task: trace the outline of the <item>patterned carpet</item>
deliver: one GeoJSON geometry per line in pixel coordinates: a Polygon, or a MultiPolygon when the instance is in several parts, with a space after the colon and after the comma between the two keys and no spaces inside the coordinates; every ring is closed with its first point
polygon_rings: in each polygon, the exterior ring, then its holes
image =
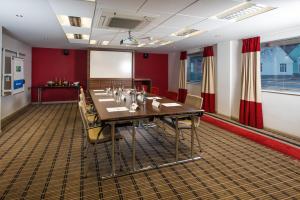
{"type": "MultiPolygon", "coordinates": [[[[108,174],[111,167],[110,143],[97,145],[97,150],[90,153],[91,164],[87,178],[83,178],[85,161],[84,156],[82,126],[77,104],[57,104],[55,105],[31,105],[20,116],[6,124],[0,137],[0,199],[281,199],[300,199],[300,163],[284,155],[206,123],[202,121],[198,131],[202,144],[203,153],[195,149],[202,159],[195,161],[118,177],[101,181],[101,177],[108,174]]],[[[137,127],[137,157],[136,164],[138,168],[174,160],[174,134],[171,129],[167,129],[167,135],[160,136],[155,129],[150,128],[147,130],[137,127]]],[[[131,168],[131,127],[118,130],[125,137],[121,142],[121,164],[116,157],[117,169],[121,166],[124,172],[131,168]]],[[[185,138],[180,145],[180,159],[187,158],[189,150],[189,133],[185,132],[185,138]]]]}

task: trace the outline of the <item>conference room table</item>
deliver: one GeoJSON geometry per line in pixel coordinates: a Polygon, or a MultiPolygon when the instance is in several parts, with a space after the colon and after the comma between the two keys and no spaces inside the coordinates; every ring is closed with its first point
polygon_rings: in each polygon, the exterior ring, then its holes
{"type": "Polygon", "coordinates": [[[195,118],[202,116],[204,111],[202,109],[191,106],[177,102],[167,98],[159,96],[160,97],[147,93],[146,96],[146,101],[138,103],[139,107],[135,112],[130,112],[131,100],[130,95],[126,92],[124,92],[126,100],[116,101],[113,94],[107,94],[102,88],[97,90],[89,90],[90,95],[94,105],[95,109],[102,124],[108,124],[111,126],[112,148],[112,176],[116,176],[115,169],[115,129],[117,125],[121,124],[132,123],[132,170],[136,172],[135,165],[135,148],[136,150],[135,143],[135,136],[136,132],[135,127],[139,122],[155,118],[160,118],[160,119],[169,117],[173,119],[175,128],[175,158],[174,162],[164,164],[164,166],[171,164],[198,159],[200,159],[200,156],[194,157],[194,136],[196,132],[196,129],[194,121],[195,118]],[[178,160],[179,138],[178,120],[182,118],[190,118],[192,123],[191,124],[191,145],[190,154],[191,158],[184,160],[178,160]],[[160,102],[160,106],[156,107],[152,105],[153,98],[160,102]]]}

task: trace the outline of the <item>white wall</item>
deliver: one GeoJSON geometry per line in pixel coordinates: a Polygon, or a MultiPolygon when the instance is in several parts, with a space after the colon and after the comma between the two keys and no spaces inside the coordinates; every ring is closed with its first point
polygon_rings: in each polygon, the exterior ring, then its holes
{"type": "Polygon", "coordinates": [[[265,128],[267,128],[286,133],[299,137],[300,137],[300,96],[297,96],[285,94],[262,92],[262,101],[264,124],[265,128]]]}
{"type": "MultiPolygon", "coordinates": [[[[2,72],[2,51],[1,53],[2,49],[2,26],[0,26],[0,53],[1,51],[0,58],[0,73],[1,71],[0,75],[2,72]]],[[[2,82],[0,77],[0,88],[2,88],[2,82]]],[[[1,117],[0,118],[0,134],[1,132],[1,126],[2,128],[1,123],[1,117]]],[[[2,111],[2,109],[0,106],[0,116],[1,116],[2,111]]],[[[1,99],[3,98],[0,98],[0,104],[1,106],[1,99]]]]}
{"type": "Polygon", "coordinates": [[[241,56],[242,42],[237,40],[233,41],[231,41],[231,45],[230,49],[231,55],[231,117],[235,119],[239,119],[239,111],[241,92],[241,56]]]}
{"type": "Polygon", "coordinates": [[[31,87],[31,80],[32,58],[32,51],[31,47],[24,43],[12,37],[5,33],[3,33],[2,36],[2,42],[3,48],[6,48],[11,50],[18,51],[26,55],[25,57],[24,66],[25,86],[25,90],[24,92],[9,96],[1,97],[1,119],[2,119],[12,114],[27,105],[31,103],[31,91],[27,88],[31,87]]]}
{"type": "Polygon", "coordinates": [[[240,61],[241,41],[226,41],[217,44],[216,56],[217,60],[216,69],[216,113],[229,117],[238,118],[241,84],[241,68],[240,61]]]}
{"type": "Polygon", "coordinates": [[[217,44],[217,56],[218,64],[216,67],[216,112],[223,115],[228,116],[232,115],[231,114],[231,104],[230,99],[231,101],[230,90],[231,67],[230,64],[230,41],[225,41],[227,42],[222,42],[217,44]]]}

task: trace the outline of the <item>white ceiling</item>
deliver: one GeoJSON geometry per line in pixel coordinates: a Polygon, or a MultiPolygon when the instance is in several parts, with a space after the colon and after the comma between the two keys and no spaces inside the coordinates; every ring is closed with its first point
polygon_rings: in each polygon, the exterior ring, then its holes
{"type": "Polygon", "coordinates": [[[104,47],[109,48],[127,48],[119,45],[120,40],[124,38],[128,35],[125,31],[94,28],[63,27],[58,23],[57,15],[66,15],[92,18],[95,23],[97,17],[101,16],[103,10],[126,14],[151,17],[155,19],[145,27],[131,34],[136,37],[144,37],[151,36],[155,39],[172,40],[176,42],[164,46],[152,47],[144,47],[136,48],[142,51],[157,52],[164,52],[184,50],[210,45],[223,41],[261,35],[263,40],[270,40],[281,35],[285,37],[300,35],[300,0],[251,0],[253,2],[278,8],[269,12],[238,22],[227,22],[215,19],[211,19],[211,17],[244,1],[242,0],[98,0],[95,2],[80,0],[0,0],[0,24],[13,35],[19,39],[34,47],[65,48],[76,48],[103,47],[103,46],[88,45],[88,42],[71,43],[66,37],[65,33],[78,33],[90,35],[90,39],[101,41],[106,40],[110,41],[110,45],[104,47]],[[201,30],[203,33],[183,40],[169,35],[183,28],[192,28],[201,30]],[[17,13],[23,15],[23,18],[16,17],[17,13]],[[286,33],[291,30],[292,34],[286,33]]]}

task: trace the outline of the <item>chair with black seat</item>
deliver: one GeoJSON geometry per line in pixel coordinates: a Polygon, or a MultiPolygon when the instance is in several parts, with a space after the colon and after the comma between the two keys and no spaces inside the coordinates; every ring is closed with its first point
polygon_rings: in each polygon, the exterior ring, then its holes
{"type": "MultiPolygon", "coordinates": [[[[89,123],[87,115],[86,115],[82,101],[81,101],[77,104],[79,104],[80,115],[81,115],[84,131],[86,147],[85,157],[87,158],[88,156],[90,146],[93,146],[94,151],[96,151],[96,145],[99,144],[103,143],[110,142],[112,141],[111,132],[110,126],[108,125],[91,126],[89,123]]],[[[117,142],[118,155],[119,155],[120,168],[121,168],[120,145],[120,141],[122,138],[118,131],[115,136],[115,139],[117,142]]],[[[87,176],[88,168],[90,163],[90,159],[86,164],[85,169],[85,177],[87,176]]]]}

